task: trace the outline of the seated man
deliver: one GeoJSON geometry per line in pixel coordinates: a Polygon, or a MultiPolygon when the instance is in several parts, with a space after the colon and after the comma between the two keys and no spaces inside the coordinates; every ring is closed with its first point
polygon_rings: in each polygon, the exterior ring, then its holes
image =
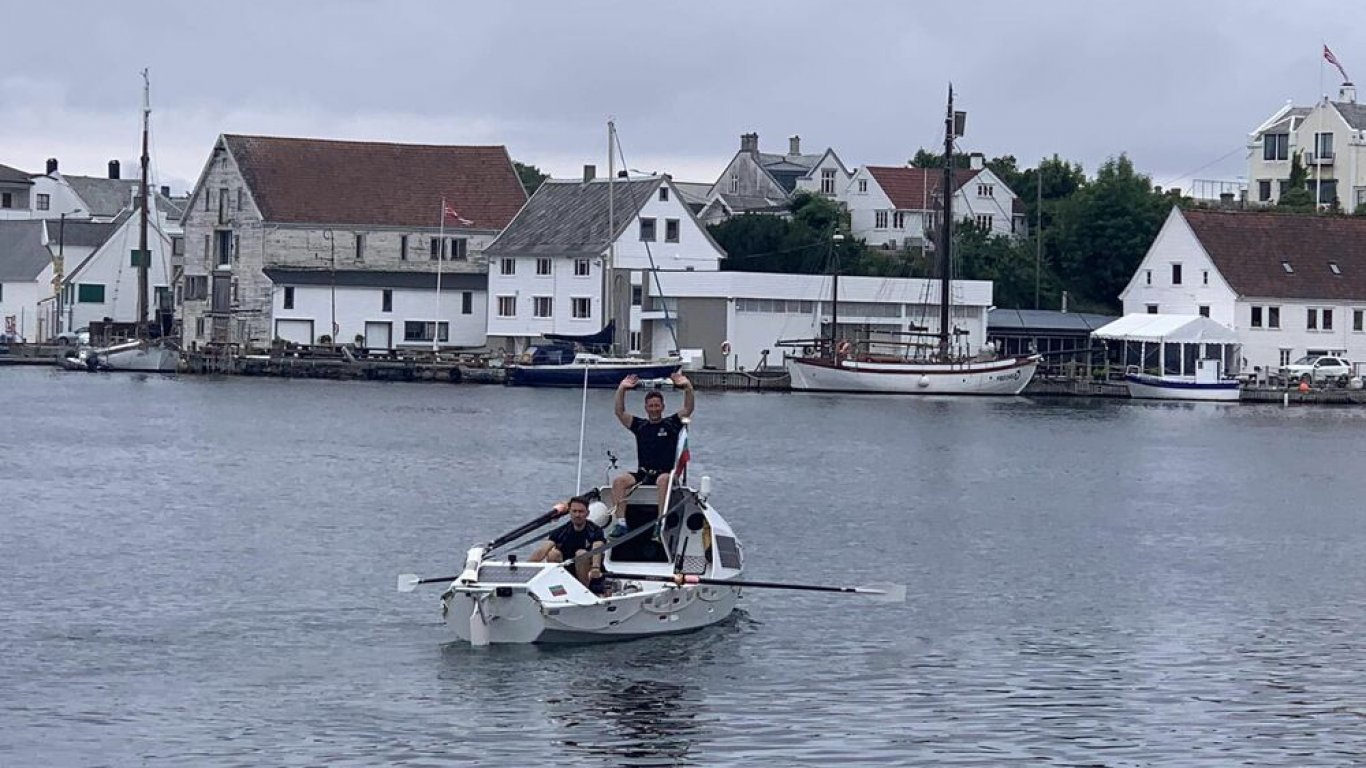
{"type": "MultiPolygon", "coordinates": [[[[583,497],[577,496],[569,500],[567,507],[570,521],[550,531],[546,541],[542,542],[530,556],[528,561],[560,563],[604,546],[605,538],[601,528],[588,520],[588,501],[583,497]]],[[[600,590],[602,579],[602,556],[599,555],[576,562],[575,575],[583,584],[596,592],[600,590]]],[[[556,505],[557,510],[563,505],[556,505]]]]}
{"type": "Polygon", "coordinates": [[[625,392],[640,383],[634,374],[626,377],[618,386],[615,397],[615,410],[618,420],[637,437],[638,470],[618,476],[613,482],[613,513],[616,523],[612,530],[613,537],[624,535],[627,530],[625,518],[625,502],[630,490],[640,484],[655,484],[658,488],[658,505],[662,517],[677,451],[679,437],[686,419],[690,418],[694,408],[694,392],[691,382],[680,372],[675,372],[671,377],[672,384],[684,390],[684,403],[680,410],[667,418],[663,416],[665,405],[663,394],[657,390],[649,391],[645,397],[646,419],[628,414],[625,405],[625,392]]]}

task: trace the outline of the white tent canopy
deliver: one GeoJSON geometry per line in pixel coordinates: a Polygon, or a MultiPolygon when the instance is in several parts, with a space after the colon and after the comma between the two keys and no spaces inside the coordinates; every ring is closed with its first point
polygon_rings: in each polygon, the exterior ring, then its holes
{"type": "Polygon", "coordinates": [[[1167,343],[1240,344],[1235,331],[1209,318],[1200,315],[1150,314],[1135,313],[1126,315],[1092,332],[1092,338],[1140,342],[1167,343]]]}

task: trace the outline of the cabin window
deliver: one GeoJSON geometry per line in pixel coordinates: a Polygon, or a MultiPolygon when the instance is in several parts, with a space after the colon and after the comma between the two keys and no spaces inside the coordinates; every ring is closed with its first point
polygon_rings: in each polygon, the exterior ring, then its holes
{"type": "Polygon", "coordinates": [[[462,293],[462,304],[461,313],[464,315],[469,315],[473,314],[473,293],[468,291],[462,293]]]}
{"type": "Polygon", "coordinates": [[[499,296],[497,299],[497,317],[512,318],[516,315],[516,296],[499,296]]]}
{"type": "Polygon", "coordinates": [[[652,242],[656,241],[656,219],[651,217],[641,217],[640,222],[639,239],[644,242],[652,242]]]}
{"type": "Polygon", "coordinates": [[[591,272],[590,260],[586,258],[579,258],[575,260],[574,269],[574,276],[589,276],[591,272]]]}
{"type": "Polygon", "coordinates": [[[1259,328],[1263,327],[1263,308],[1259,306],[1253,306],[1249,309],[1251,310],[1250,319],[1250,327],[1255,328],[1259,328]]]}
{"type": "Polygon", "coordinates": [[[404,261],[408,260],[409,240],[409,235],[405,234],[400,236],[400,260],[404,261]]]}
{"type": "Polygon", "coordinates": [[[515,275],[516,271],[516,262],[515,258],[509,257],[500,258],[500,274],[507,276],[515,275]]]}
{"type": "Polygon", "coordinates": [[[1182,264],[1171,264],[1171,275],[1172,285],[1182,285],[1182,264]]]}
{"type": "Polygon", "coordinates": [[[551,318],[553,309],[553,297],[549,296],[537,296],[533,298],[533,316],[536,318],[551,318]]]}
{"type": "Polygon", "coordinates": [[[102,284],[79,284],[77,290],[77,303],[104,303],[105,299],[105,286],[102,284]]]}
{"type": "MultiPolygon", "coordinates": [[[[37,193],[35,200],[35,205],[37,210],[45,211],[50,210],[50,195],[45,193],[37,193]]],[[[10,207],[8,204],[4,207],[10,207]]]]}
{"type": "Polygon", "coordinates": [[[1207,305],[1200,305],[1198,308],[1198,312],[1200,316],[1208,318],[1210,315],[1210,307],[1207,305]]]}
{"type": "Polygon", "coordinates": [[[658,198],[660,202],[667,202],[669,199],[669,189],[665,186],[660,186],[658,198]]]}
{"type": "Polygon", "coordinates": [[[1267,308],[1267,328],[1280,329],[1280,308],[1272,306],[1267,308]]]}
{"type": "Polygon", "coordinates": [[[835,169],[822,169],[821,176],[821,193],[832,196],[835,192],[835,169]]]}
{"type": "Polygon", "coordinates": [[[679,243],[680,227],[679,220],[675,219],[666,219],[665,243],[679,243]]]}
{"type": "Polygon", "coordinates": [[[576,297],[571,300],[572,316],[575,319],[589,319],[591,316],[591,302],[590,298],[584,297],[576,297]]]}
{"type": "Polygon", "coordinates": [[[547,257],[538,257],[536,260],[536,275],[543,276],[548,276],[552,274],[552,260],[547,257]]]}
{"type": "Polygon", "coordinates": [[[392,312],[393,304],[393,291],[390,289],[384,289],[382,292],[382,302],[381,312],[392,312]]]}
{"type": "Polygon", "coordinates": [[[283,288],[283,296],[282,305],[283,309],[290,310],[295,309],[295,288],[291,286],[287,286],[283,288]]]}

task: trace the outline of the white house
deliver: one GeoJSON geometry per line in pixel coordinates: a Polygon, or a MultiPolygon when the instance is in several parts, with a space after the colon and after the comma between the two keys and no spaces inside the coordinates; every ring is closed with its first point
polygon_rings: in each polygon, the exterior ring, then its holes
{"type": "Polygon", "coordinates": [[[0,221],[0,338],[33,341],[43,340],[51,334],[50,318],[42,321],[41,300],[52,296],[53,259],[45,241],[44,221],[0,221]]]}
{"type": "Polygon", "coordinates": [[[715,271],[724,255],[668,177],[596,179],[594,166],[586,166],[583,179],[545,181],[503,233],[487,248],[490,346],[501,342],[506,351],[519,352],[532,340],[547,333],[585,335],[600,331],[610,319],[615,323],[617,347],[622,350],[649,354],[669,352],[675,347],[651,345],[650,321],[642,318],[640,307],[650,275],[655,271],[715,271]]]}
{"type": "Polygon", "coordinates": [[[1299,215],[1279,213],[1173,209],[1121,296],[1125,314],[1138,313],[1204,315],[1236,330],[1243,346],[1244,370],[1274,370],[1306,354],[1343,355],[1354,361],[1366,360],[1366,219],[1354,217],[1299,215]]]}
{"type": "MultiPolygon", "coordinates": [[[[851,234],[872,246],[881,246],[893,249],[915,249],[925,246],[925,232],[939,212],[943,177],[943,170],[910,167],[864,166],[856,170],[844,196],[844,201],[850,213],[851,234]]],[[[1016,194],[985,165],[980,154],[970,155],[970,168],[954,170],[953,209],[958,220],[965,220],[999,235],[1023,235],[1025,231],[1023,207],[1016,194]]]]}
{"type": "Polygon", "coordinates": [[[802,154],[799,135],[789,138],[789,150],[787,154],[765,153],[759,151],[757,132],[741,135],[740,148],[707,193],[707,203],[699,214],[699,219],[706,224],[715,224],[733,215],[748,213],[786,214],[788,205],[796,191],[805,191],[839,201],[852,175],[832,149],[816,154],[802,154]]]}
{"type": "MultiPolygon", "coordinates": [[[[938,280],[870,277],[841,277],[838,281],[838,327],[832,330],[834,281],[832,276],[724,271],[660,272],[651,286],[643,317],[654,321],[654,348],[701,349],[706,367],[730,369],[783,365],[783,356],[799,350],[774,346],[777,341],[836,337],[851,339],[888,338],[885,332],[938,334],[939,325],[938,280]],[[673,320],[677,341],[663,321],[667,317],[673,320]],[[729,343],[730,355],[722,355],[722,343],[729,343]]],[[[981,348],[987,340],[987,318],[994,291],[991,281],[952,281],[951,286],[951,320],[955,328],[967,332],[960,339],[973,350],[981,348]]]]}
{"type": "Polygon", "coordinates": [[[1308,174],[1308,188],[1323,206],[1337,201],[1348,213],[1366,201],[1366,106],[1357,103],[1355,87],[1350,83],[1342,83],[1337,101],[1324,98],[1312,107],[1285,105],[1249,134],[1248,151],[1249,195],[1253,203],[1274,204],[1287,189],[1292,159],[1298,153],[1308,174]]]}
{"type": "Polygon", "coordinates": [[[182,338],[187,349],[208,344],[266,345],[277,338],[316,343],[326,337],[347,342],[359,337],[378,343],[387,338],[393,346],[431,347],[434,343],[482,346],[483,297],[465,300],[453,291],[481,293],[486,271],[483,250],[526,202],[526,195],[504,146],[437,146],[230,135],[218,139],[186,206],[182,338]],[[332,285],[339,286],[339,311],[333,311],[332,285]],[[443,294],[437,299],[437,272],[444,275],[443,294]],[[325,311],[317,295],[325,284],[328,297],[325,311]]]}
{"type": "MultiPolygon", "coordinates": [[[[64,225],[69,234],[83,234],[83,230],[99,227],[105,230],[102,242],[83,258],[74,258],[77,254],[69,252],[64,260],[65,272],[62,280],[61,329],[78,329],[96,321],[131,323],[139,320],[138,271],[134,254],[140,247],[140,213],[136,208],[127,212],[111,224],[66,221],[64,225]]],[[[159,311],[169,315],[172,310],[172,257],[182,236],[179,221],[179,209],[152,193],[147,235],[148,267],[147,319],[156,320],[159,311]]],[[[50,230],[60,226],[50,221],[46,224],[50,230]]]]}

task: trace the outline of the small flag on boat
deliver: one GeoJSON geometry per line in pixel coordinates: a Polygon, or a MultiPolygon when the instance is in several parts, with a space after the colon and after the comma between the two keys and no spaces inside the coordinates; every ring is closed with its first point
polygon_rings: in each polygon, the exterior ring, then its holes
{"type": "Polygon", "coordinates": [[[468,225],[473,224],[472,221],[464,218],[448,203],[443,198],[443,217],[453,219],[458,223],[468,225]]]}
{"type": "Polygon", "coordinates": [[[688,444],[688,433],[685,425],[679,433],[678,440],[676,458],[673,476],[681,480],[686,477],[686,468],[690,458],[690,452],[688,444]]]}
{"type": "Polygon", "coordinates": [[[1336,67],[1346,82],[1350,80],[1339,61],[1326,44],[1323,47],[1323,55],[1324,59],[1336,67]]]}
{"type": "Polygon", "coordinates": [[[548,589],[551,595],[555,597],[563,597],[567,592],[563,585],[551,585],[548,589]]]}

